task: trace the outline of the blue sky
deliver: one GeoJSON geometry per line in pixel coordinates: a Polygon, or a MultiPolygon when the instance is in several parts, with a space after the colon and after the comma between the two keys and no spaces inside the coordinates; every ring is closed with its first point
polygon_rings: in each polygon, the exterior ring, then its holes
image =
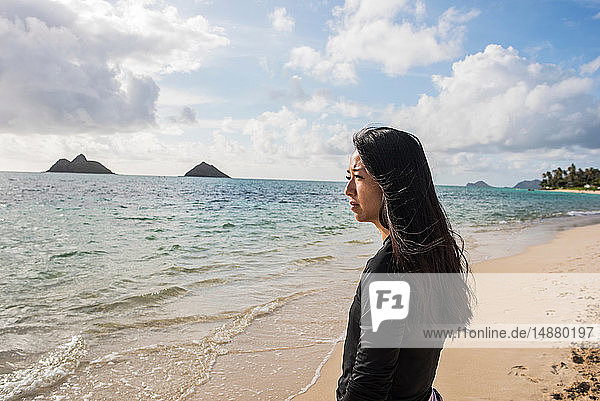
{"type": "Polygon", "coordinates": [[[351,134],[367,124],[379,123],[410,131],[422,140],[437,184],[458,185],[481,179],[495,186],[511,186],[523,179],[541,178],[541,172],[575,162],[578,167],[600,166],[600,1],[425,1],[359,0],[337,1],[206,1],[4,0],[0,7],[0,170],[43,171],[59,158],[73,159],[80,152],[121,174],[180,175],[205,160],[234,177],[343,180],[352,146],[351,134]]]}

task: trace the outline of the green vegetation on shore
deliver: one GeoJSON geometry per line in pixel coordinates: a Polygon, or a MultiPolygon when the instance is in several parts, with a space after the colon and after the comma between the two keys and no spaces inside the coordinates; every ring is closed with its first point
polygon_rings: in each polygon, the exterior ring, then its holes
{"type": "Polygon", "coordinates": [[[579,189],[583,190],[590,189],[597,189],[600,185],[600,170],[590,167],[583,170],[581,168],[577,169],[574,163],[565,170],[559,167],[553,170],[542,174],[542,180],[539,187],[546,189],[579,189]]]}

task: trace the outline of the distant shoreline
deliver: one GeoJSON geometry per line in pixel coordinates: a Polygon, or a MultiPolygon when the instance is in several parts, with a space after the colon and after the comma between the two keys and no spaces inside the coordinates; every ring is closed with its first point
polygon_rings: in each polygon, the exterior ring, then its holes
{"type": "Polygon", "coordinates": [[[587,190],[569,189],[544,189],[538,191],[558,192],[581,193],[600,194],[600,190],[587,190]]]}

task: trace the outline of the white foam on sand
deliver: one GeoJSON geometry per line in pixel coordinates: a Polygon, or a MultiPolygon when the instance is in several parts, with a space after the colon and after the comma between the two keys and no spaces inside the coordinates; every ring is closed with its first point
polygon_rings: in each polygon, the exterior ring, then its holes
{"type": "Polygon", "coordinates": [[[596,215],[600,214],[600,210],[594,210],[590,211],[570,211],[566,213],[567,215],[572,216],[581,216],[592,215],[596,215]]]}
{"type": "Polygon", "coordinates": [[[0,376],[0,398],[5,401],[15,400],[22,397],[35,394],[44,388],[52,386],[68,375],[73,373],[78,366],[86,352],[86,348],[84,338],[79,334],[72,337],[67,343],[62,345],[42,358],[32,366],[27,368],[14,371],[0,376]]]}
{"type": "Polygon", "coordinates": [[[299,392],[288,397],[285,401],[289,401],[296,397],[296,396],[300,395],[304,393],[317,382],[321,375],[321,371],[324,366],[331,357],[334,351],[337,344],[345,339],[345,335],[342,335],[333,341],[333,346],[323,359],[316,369],[315,374],[309,384],[302,388],[299,392]]]}

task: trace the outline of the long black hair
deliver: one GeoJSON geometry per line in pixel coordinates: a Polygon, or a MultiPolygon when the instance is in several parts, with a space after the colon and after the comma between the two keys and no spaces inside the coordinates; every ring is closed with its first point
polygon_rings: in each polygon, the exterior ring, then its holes
{"type": "MultiPolygon", "coordinates": [[[[379,215],[380,222],[389,232],[394,258],[396,272],[417,273],[454,273],[453,277],[463,277],[465,280],[453,281],[452,289],[448,289],[448,282],[441,278],[437,284],[428,285],[429,291],[443,289],[447,292],[444,297],[451,297],[451,302],[444,308],[450,308],[450,320],[468,321],[471,317],[470,306],[473,294],[466,284],[466,277],[469,273],[469,264],[465,254],[464,241],[460,235],[454,231],[438,199],[427,160],[421,143],[417,137],[412,134],[387,127],[368,127],[354,133],[353,142],[365,167],[382,189],[382,205],[379,215]]],[[[426,295],[417,301],[425,314],[432,312],[426,295]]]]}

